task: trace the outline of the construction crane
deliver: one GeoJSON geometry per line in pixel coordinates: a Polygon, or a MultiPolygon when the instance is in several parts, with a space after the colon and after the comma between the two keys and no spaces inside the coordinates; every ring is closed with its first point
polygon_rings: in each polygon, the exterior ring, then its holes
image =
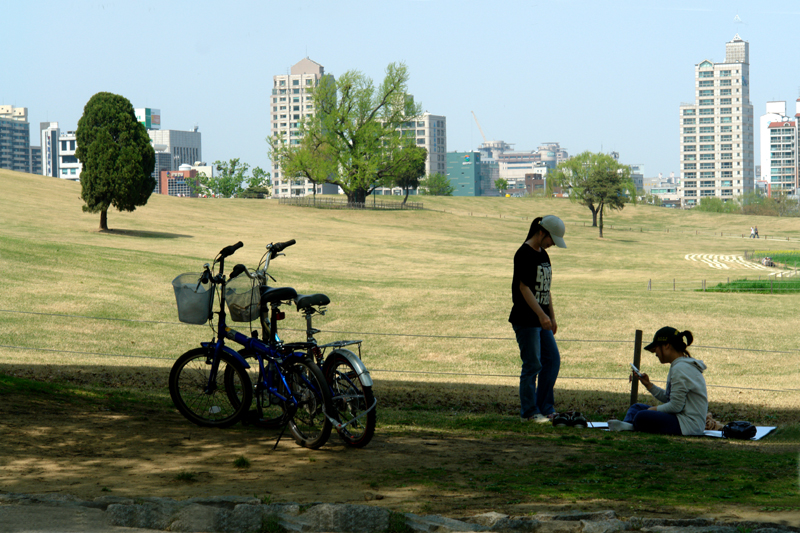
{"type": "Polygon", "coordinates": [[[475,111],[471,111],[472,114],[481,134],[485,143],[487,143],[488,142],[486,137],[476,116],[474,112],[475,111]]]}

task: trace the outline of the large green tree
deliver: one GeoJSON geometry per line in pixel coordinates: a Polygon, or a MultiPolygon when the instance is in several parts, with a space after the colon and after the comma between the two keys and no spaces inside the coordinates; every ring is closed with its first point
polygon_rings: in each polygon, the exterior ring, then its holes
{"type": "Polygon", "coordinates": [[[152,174],[155,164],[155,154],[145,127],[136,120],[134,110],[129,100],[122,96],[106,92],[100,92],[91,97],[85,106],[76,131],[77,150],[75,155],[82,165],[80,180],[82,189],[81,196],[85,204],[82,209],[86,212],[100,213],[100,230],[108,230],[107,211],[112,206],[121,211],[133,211],[138,207],[146,204],[157,183],[152,174]]]}
{"type": "Polygon", "coordinates": [[[401,129],[422,113],[422,109],[408,94],[408,69],[404,63],[390,63],[387,68],[383,82],[376,87],[371,79],[356,70],[347,71],[336,80],[329,76],[323,77],[318,85],[310,90],[316,110],[301,123],[299,130],[302,141],[296,144],[281,138],[269,139],[272,159],[285,169],[293,169],[294,173],[284,171],[288,179],[298,175],[339,185],[351,203],[364,203],[366,198],[375,188],[389,184],[399,165],[407,164],[398,151],[414,146],[414,137],[399,134],[401,129]],[[297,164],[296,159],[307,157],[306,165],[297,164]],[[305,167],[309,172],[297,170],[305,167]]]}
{"type": "Polygon", "coordinates": [[[606,209],[622,210],[627,202],[636,203],[636,190],[630,175],[630,167],[619,163],[608,154],[590,152],[586,151],[573,158],[559,164],[553,178],[558,185],[568,189],[570,199],[588,207],[592,213],[593,219],[593,226],[599,227],[599,236],[603,238],[603,214],[606,209]]]}

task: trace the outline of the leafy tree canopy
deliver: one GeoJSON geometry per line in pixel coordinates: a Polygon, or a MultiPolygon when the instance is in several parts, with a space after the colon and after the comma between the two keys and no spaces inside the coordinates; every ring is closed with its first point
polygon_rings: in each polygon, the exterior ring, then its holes
{"type": "Polygon", "coordinates": [[[411,146],[394,153],[393,169],[385,175],[389,179],[392,186],[402,188],[405,194],[403,202],[405,204],[411,189],[418,189],[420,181],[425,175],[426,167],[426,162],[428,153],[426,148],[415,146],[411,146]]]}
{"type": "Polygon", "coordinates": [[[259,167],[255,167],[252,171],[252,175],[248,176],[249,164],[241,162],[239,158],[234,158],[227,161],[217,161],[213,163],[217,175],[208,178],[204,173],[198,174],[197,184],[192,186],[193,190],[197,193],[207,191],[216,196],[228,198],[242,195],[246,189],[256,193],[263,193],[264,189],[268,189],[270,182],[270,174],[259,167]]]}
{"type": "Polygon", "coordinates": [[[449,178],[445,175],[440,173],[435,173],[428,176],[420,182],[420,191],[422,195],[439,196],[452,196],[455,188],[451,183],[449,178]]]}
{"type": "Polygon", "coordinates": [[[501,196],[504,195],[506,190],[508,190],[509,186],[508,181],[503,178],[499,178],[495,180],[495,186],[498,190],[499,191],[501,196]]]}
{"type": "Polygon", "coordinates": [[[415,137],[402,135],[400,129],[422,113],[422,109],[408,94],[408,69],[404,63],[390,63],[387,68],[384,81],[376,88],[372,80],[357,70],[348,71],[335,80],[330,76],[323,77],[317,87],[310,89],[316,112],[301,123],[300,131],[301,141],[291,145],[292,140],[269,138],[272,160],[279,163],[287,177],[301,176],[316,182],[324,181],[338,185],[347,196],[349,202],[362,203],[377,187],[386,185],[397,173],[398,166],[407,164],[407,159],[399,155],[400,150],[414,146],[415,137]]]}
{"type": "Polygon", "coordinates": [[[134,211],[137,206],[145,205],[156,186],[157,182],[152,176],[155,164],[155,154],[145,127],[136,120],[134,110],[129,100],[122,96],[106,92],[100,92],[91,97],[85,106],[76,131],[76,158],[83,164],[80,178],[84,212],[101,213],[100,230],[107,230],[107,210],[112,206],[121,211],[134,211]]]}
{"type": "Polygon", "coordinates": [[[594,153],[587,151],[559,164],[557,169],[553,176],[555,183],[569,190],[570,199],[588,207],[593,214],[593,226],[598,226],[598,214],[599,216],[599,236],[603,237],[603,213],[608,208],[615,210],[622,210],[627,202],[636,203],[636,190],[630,175],[630,167],[619,163],[608,154],[594,153]]]}

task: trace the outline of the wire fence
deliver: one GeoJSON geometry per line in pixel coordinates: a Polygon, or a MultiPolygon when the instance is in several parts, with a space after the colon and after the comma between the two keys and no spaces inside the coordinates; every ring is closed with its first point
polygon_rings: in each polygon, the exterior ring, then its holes
{"type": "MultiPolygon", "coordinates": [[[[333,330],[319,330],[320,333],[344,335],[399,337],[464,340],[478,340],[516,342],[515,337],[467,336],[457,336],[413,334],[333,330]]],[[[152,356],[71,350],[0,344],[0,348],[15,350],[33,351],[62,354],[170,361],[173,358],[152,356]]],[[[90,316],[0,309],[0,313],[44,316],[90,320],[106,320],[123,322],[188,326],[183,322],[142,320],[90,316]]],[[[438,371],[401,370],[370,368],[370,372],[377,372],[416,375],[428,375],[519,379],[519,374],[493,374],[438,371]]],[[[638,354],[641,350],[641,331],[637,330],[635,340],[609,339],[559,339],[559,344],[578,343],[628,344],[634,345],[634,352],[638,354]]],[[[713,346],[693,345],[694,348],[769,354],[800,355],[800,350],[783,351],[713,346]]],[[[792,389],[771,389],[718,385],[707,385],[712,388],[718,388],[767,392],[800,392],[800,388],[792,389]]],[[[559,379],[582,380],[627,381],[628,377],[596,377],[559,375],[559,379]]],[[[305,333],[306,329],[281,328],[285,331],[289,331],[305,333]]],[[[634,364],[639,363],[637,355],[634,364]]]]}
{"type": "Polygon", "coordinates": [[[668,280],[648,280],[646,291],[670,291],[674,292],[681,291],[704,292],[740,292],[782,294],[791,294],[800,292],[800,278],[793,279],[796,275],[793,270],[789,275],[780,276],[779,273],[754,277],[737,278],[732,281],[730,277],[722,280],[683,280],[675,278],[668,280]],[[746,286],[748,281],[754,286],[746,286]]]}
{"type": "Polygon", "coordinates": [[[402,202],[379,200],[374,196],[372,201],[358,202],[350,202],[344,199],[330,198],[316,198],[312,197],[284,198],[279,198],[279,204],[304,207],[313,207],[323,209],[344,209],[367,210],[419,210],[423,209],[423,203],[419,202],[402,202]]]}

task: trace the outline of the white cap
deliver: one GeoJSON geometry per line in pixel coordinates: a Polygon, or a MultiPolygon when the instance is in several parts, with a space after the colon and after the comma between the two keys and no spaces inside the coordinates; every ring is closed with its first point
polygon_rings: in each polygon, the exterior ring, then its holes
{"type": "Polygon", "coordinates": [[[567,247],[563,238],[565,231],[565,223],[559,218],[552,215],[546,215],[540,223],[540,226],[547,230],[556,246],[563,248],[567,247]]]}

